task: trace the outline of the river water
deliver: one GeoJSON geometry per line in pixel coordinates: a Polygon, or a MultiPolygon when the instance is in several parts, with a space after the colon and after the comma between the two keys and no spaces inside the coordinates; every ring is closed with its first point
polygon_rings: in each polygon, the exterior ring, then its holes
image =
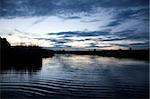
{"type": "Polygon", "coordinates": [[[13,68],[1,71],[0,76],[1,83],[0,84],[0,91],[2,99],[59,99],[57,98],[64,99],[103,99],[126,99],[133,98],[148,99],[149,92],[149,62],[130,59],[119,59],[111,57],[92,56],[88,55],[55,55],[54,57],[42,59],[42,64],[41,68],[35,69],[37,68],[31,69],[15,69],[13,68]]]}

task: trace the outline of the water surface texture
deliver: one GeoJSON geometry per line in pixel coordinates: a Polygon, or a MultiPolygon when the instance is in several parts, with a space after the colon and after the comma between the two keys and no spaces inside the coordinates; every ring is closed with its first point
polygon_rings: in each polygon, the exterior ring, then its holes
{"type": "Polygon", "coordinates": [[[0,77],[1,83],[0,82],[1,94],[1,98],[4,99],[29,99],[27,98],[34,99],[53,99],[58,98],[63,99],[61,98],[70,99],[89,99],[87,98],[96,99],[104,98],[109,99],[111,98],[116,99],[122,99],[135,98],[148,99],[149,78],[148,80],[149,70],[149,64],[148,62],[130,59],[119,59],[111,57],[90,56],[88,55],[56,55],[51,58],[46,58],[42,60],[43,62],[41,68],[24,68],[20,69],[12,68],[1,71],[0,77]]]}

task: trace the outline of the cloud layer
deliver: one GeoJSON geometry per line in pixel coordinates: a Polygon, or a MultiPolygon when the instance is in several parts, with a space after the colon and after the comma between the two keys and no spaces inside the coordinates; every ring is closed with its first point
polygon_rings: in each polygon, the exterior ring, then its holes
{"type": "Polygon", "coordinates": [[[148,48],[149,42],[149,1],[147,0],[87,0],[0,0],[0,35],[7,38],[14,46],[18,42],[34,43],[41,46],[45,46],[57,48],[98,48],[102,49],[120,48],[130,48],[128,47],[137,48],[148,48]]]}
{"type": "Polygon", "coordinates": [[[144,6],[148,6],[148,0],[112,0],[1,0],[0,3],[0,5],[1,17],[25,16],[35,16],[52,15],[68,14],[78,13],[82,13],[80,12],[87,13],[92,13],[96,12],[97,9],[101,7],[103,8],[112,9],[110,8],[117,9],[121,9],[133,7],[144,6]]]}

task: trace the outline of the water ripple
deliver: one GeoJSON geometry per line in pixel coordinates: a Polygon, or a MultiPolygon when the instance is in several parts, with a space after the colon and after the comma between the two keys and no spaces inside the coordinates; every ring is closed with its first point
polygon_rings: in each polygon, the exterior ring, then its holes
{"type": "Polygon", "coordinates": [[[20,98],[26,99],[30,98],[32,99],[36,98],[47,99],[53,98],[52,99],[58,98],[63,99],[61,98],[74,99],[81,99],[79,98],[88,99],[88,98],[95,99],[104,98],[109,99],[111,98],[116,99],[121,98],[119,99],[134,98],[139,98],[143,99],[148,98],[149,91],[148,86],[149,85],[148,80],[148,62],[147,64],[143,62],[142,63],[138,62],[137,63],[136,65],[136,61],[130,60],[129,62],[126,60],[120,60],[113,58],[103,58],[95,57],[95,58],[81,56],[79,57],[76,56],[78,60],[76,60],[75,61],[73,57],[66,56],[60,57],[62,56],[58,56],[53,59],[46,59],[47,62],[46,65],[43,64],[42,70],[32,74],[29,73],[23,74],[19,71],[12,70],[5,73],[1,73],[0,81],[1,81],[0,85],[2,98],[7,99],[14,98],[22,99],[20,98]],[[82,57],[82,64],[79,64],[80,60],[79,59],[82,57]],[[113,66],[110,65],[112,65],[109,61],[113,62],[113,66]],[[70,61],[64,61],[65,58],[65,60],[70,59],[70,61]],[[106,60],[101,60],[104,59],[106,60]]]}

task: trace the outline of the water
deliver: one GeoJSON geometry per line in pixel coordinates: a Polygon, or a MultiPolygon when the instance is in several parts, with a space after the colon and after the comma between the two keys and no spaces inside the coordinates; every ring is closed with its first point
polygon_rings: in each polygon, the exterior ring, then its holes
{"type": "Polygon", "coordinates": [[[89,99],[87,98],[96,99],[104,98],[109,99],[111,98],[116,99],[126,99],[133,98],[148,99],[149,77],[149,64],[148,62],[129,59],[120,59],[109,57],[92,56],[86,55],[56,55],[51,58],[46,58],[42,60],[42,68],[24,68],[20,69],[12,68],[6,70],[2,70],[0,78],[1,82],[0,84],[1,92],[1,98],[4,99],[42,99],[53,99],[58,98],[63,99],[61,98],[68,99],[89,99]]]}

